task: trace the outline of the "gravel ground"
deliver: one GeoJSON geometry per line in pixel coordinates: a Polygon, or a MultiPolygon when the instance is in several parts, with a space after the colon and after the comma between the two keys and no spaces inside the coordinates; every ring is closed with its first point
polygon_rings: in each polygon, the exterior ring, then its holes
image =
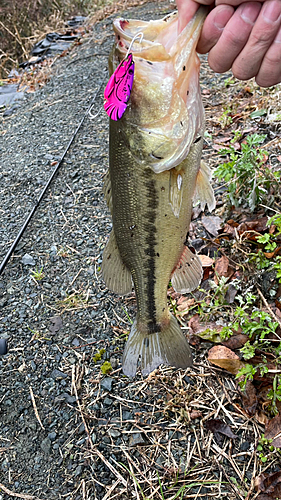
{"type": "MultiPolygon", "coordinates": [[[[112,41],[111,17],[95,25],[89,37],[53,65],[51,79],[42,89],[25,96],[19,109],[12,116],[1,118],[0,214],[0,260],[2,260],[65,148],[92,99],[97,94],[92,113],[98,115],[92,120],[87,117],[56,178],[21,240],[0,281],[0,336],[8,339],[9,353],[0,360],[0,500],[7,500],[13,497],[32,499],[85,499],[142,498],[140,487],[150,499],[162,498],[157,473],[165,490],[169,484],[176,493],[183,484],[190,484],[184,498],[245,498],[252,499],[251,478],[258,470],[254,447],[259,435],[258,427],[239,408],[239,400],[233,380],[206,366],[204,343],[193,370],[161,369],[144,381],[140,375],[133,382],[121,374],[121,359],[124,341],[135,313],[134,294],[120,299],[106,289],[100,275],[101,255],[111,228],[111,220],[101,191],[108,160],[108,121],[102,110],[102,93],[100,89],[112,41]],[[214,417],[223,418],[237,436],[234,440],[226,438],[217,444],[204,426],[204,421],[214,417]],[[114,370],[109,376],[101,373],[100,364],[109,360],[114,370]]],[[[151,4],[132,9],[127,16],[150,18],[164,15],[171,9],[170,4],[151,4]]],[[[204,62],[202,76],[204,84],[212,88],[228,76],[211,75],[204,62]]]]}

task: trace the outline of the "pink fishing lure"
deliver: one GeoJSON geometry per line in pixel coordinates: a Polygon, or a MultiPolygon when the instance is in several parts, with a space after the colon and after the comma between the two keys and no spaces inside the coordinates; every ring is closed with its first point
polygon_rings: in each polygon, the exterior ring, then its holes
{"type": "Polygon", "coordinates": [[[120,63],[110,78],[104,91],[104,95],[105,99],[104,108],[110,118],[116,121],[121,119],[127,107],[132,88],[134,76],[134,64],[132,55],[130,52],[127,57],[120,63]]]}

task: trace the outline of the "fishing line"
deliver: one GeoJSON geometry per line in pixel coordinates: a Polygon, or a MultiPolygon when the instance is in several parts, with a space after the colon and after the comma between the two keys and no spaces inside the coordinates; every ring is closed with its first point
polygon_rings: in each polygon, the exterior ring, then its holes
{"type": "Polygon", "coordinates": [[[0,277],[3,272],[12,254],[16,248],[28,225],[34,214],[35,213],[51,183],[56,175],[64,160],[66,155],[76,136],[83,124],[85,119],[89,114],[92,107],[103,85],[105,76],[101,82],[101,83],[92,100],[71,138],[65,149],[61,158],[54,169],[50,177],[44,187],[39,197],[36,201],[34,206],[31,210],[23,225],[12,244],[5,256],[0,266],[0,277]]]}
{"type": "Polygon", "coordinates": [[[143,32],[138,32],[133,38],[131,41],[125,57],[125,59],[126,59],[130,52],[133,45],[138,38],[140,38],[140,41],[137,43],[141,44],[143,40],[144,35],[143,32]]]}

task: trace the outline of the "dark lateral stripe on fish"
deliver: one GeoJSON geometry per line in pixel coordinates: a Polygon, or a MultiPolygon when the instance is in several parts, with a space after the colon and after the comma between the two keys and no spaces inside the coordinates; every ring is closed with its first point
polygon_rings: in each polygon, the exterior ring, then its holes
{"type": "Polygon", "coordinates": [[[146,168],[143,176],[146,178],[145,186],[147,189],[147,200],[148,210],[145,214],[145,218],[146,222],[144,228],[147,235],[145,241],[147,246],[144,251],[148,258],[145,265],[146,287],[145,293],[147,298],[146,302],[148,318],[147,325],[148,333],[155,333],[161,331],[161,326],[157,324],[156,317],[155,290],[156,279],[155,272],[155,263],[156,255],[155,248],[157,243],[155,235],[157,231],[155,223],[157,214],[157,210],[159,202],[155,185],[155,181],[153,178],[153,173],[150,168],[146,168]]]}

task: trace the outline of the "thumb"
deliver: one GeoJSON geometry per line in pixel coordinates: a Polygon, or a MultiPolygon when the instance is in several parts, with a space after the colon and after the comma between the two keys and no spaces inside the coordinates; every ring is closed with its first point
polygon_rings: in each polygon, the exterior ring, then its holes
{"type": "Polygon", "coordinates": [[[214,0],[177,0],[176,3],[177,3],[178,13],[178,32],[180,33],[185,27],[195,14],[198,9],[200,5],[212,5],[214,2],[214,0]]]}

